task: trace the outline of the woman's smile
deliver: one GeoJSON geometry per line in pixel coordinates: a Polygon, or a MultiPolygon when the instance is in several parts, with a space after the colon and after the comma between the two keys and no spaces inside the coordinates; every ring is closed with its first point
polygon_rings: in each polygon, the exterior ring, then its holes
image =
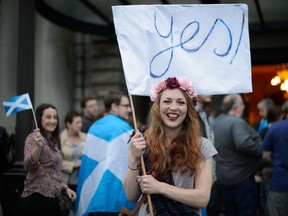
{"type": "Polygon", "coordinates": [[[186,117],[187,113],[187,103],[185,98],[181,90],[180,90],[176,88],[174,89],[168,89],[164,90],[162,95],[161,98],[159,106],[160,108],[160,114],[164,123],[165,127],[172,129],[181,128],[183,122],[186,117]]]}

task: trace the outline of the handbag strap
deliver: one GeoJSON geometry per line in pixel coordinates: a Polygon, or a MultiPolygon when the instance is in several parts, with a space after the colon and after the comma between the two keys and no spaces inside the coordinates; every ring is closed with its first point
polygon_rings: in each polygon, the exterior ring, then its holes
{"type": "Polygon", "coordinates": [[[147,198],[147,194],[144,194],[140,200],[133,209],[132,212],[134,215],[137,211],[146,200],[147,198]]]}
{"type": "Polygon", "coordinates": [[[136,206],[131,210],[133,211],[130,211],[126,208],[121,208],[120,211],[121,214],[130,216],[134,216],[143,203],[145,202],[147,198],[147,194],[143,194],[139,202],[137,202],[136,206]]]}

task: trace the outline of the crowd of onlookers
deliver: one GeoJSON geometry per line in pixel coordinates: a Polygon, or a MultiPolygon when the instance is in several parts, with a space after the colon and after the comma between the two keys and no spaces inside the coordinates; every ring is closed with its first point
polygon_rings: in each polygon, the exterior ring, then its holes
{"type": "MultiPolygon", "coordinates": [[[[202,209],[202,215],[217,216],[221,215],[232,216],[242,215],[259,216],[288,216],[288,157],[288,122],[286,118],[288,111],[288,101],[281,105],[276,105],[271,98],[264,98],[257,105],[261,119],[258,127],[254,128],[245,121],[242,117],[245,107],[241,94],[231,94],[224,97],[221,106],[221,112],[212,121],[206,108],[211,106],[212,96],[198,96],[197,112],[202,135],[212,142],[218,152],[217,156],[213,158],[212,168],[213,182],[210,199],[207,207],[202,209]]],[[[25,188],[22,197],[30,197],[22,202],[27,215],[37,215],[37,212],[32,212],[30,206],[38,205],[39,211],[43,211],[42,204],[57,205],[55,200],[49,201],[38,194],[31,198],[31,192],[39,186],[39,192],[47,197],[52,197],[54,184],[49,185],[34,180],[35,170],[39,164],[44,168],[37,175],[47,178],[61,179],[60,183],[55,183],[57,187],[65,189],[72,199],[76,195],[79,172],[82,162],[82,157],[85,146],[88,131],[95,122],[103,117],[100,113],[96,97],[85,97],[81,102],[81,112],[74,110],[69,111],[64,120],[65,128],[60,134],[59,127],[59,121],[56,107],[49,104],[42,104],[35,110],[39,128],[28,136],[25,143],[24,166],[28,171],[25,188]],[[45,141],[49,144],[51,149],[46,148],[45,141]],[[45,153],[41,158],[39,152],[45,153]],[[36,161],[41,161],[37,165],[36,161]],[[46,190],[47,186],[51,189],[46,190]]],[[[128,98],[124,95],[120,94],[114,98],[105,101],[106,114],[111,113],[127,121],[131,112],[128,98]]],[[[3,172],[12,167],[11,139],[5,128],[0,127],[1,156],[0,171],[3,172]]],[[[3,199],[3,191],[1,191],[1,199],[3,199]]],[[[1,177],[1,186],[4,181],[1,177]]]]}
{"type": "Polygon", "coordinates": [[[210,201],[207,210],[207,214],[211,216],[218,215],[247,215],[270,216],[280,216],[288,215],[287,208],[284,207],[288,204],[288,161],[286,156],[288,152],[288,136],[287,131],[288,119],[286,119],[288,111],[288,100],[281,106],[275,104],[271,98],[265,98],[258,103],[257,106],[261,120],[258,127],[254,128],[245,121],[242,117],[245,106],[242,97],[237,95],[228,95],[224,97],[221,108],[222,113],[213,119],[212,130],[214,132],[215,144],[218,154],[215,159],[216,167],[216,180],[212,188],[210,201]]]}

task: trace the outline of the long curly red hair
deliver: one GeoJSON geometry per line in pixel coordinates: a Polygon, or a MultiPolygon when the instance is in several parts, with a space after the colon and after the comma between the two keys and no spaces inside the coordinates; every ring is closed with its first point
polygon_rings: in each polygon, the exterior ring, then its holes
{"type": "Polygon", "coordinates": [[[187,115],[183,123],[183,126],[180,132],[175,139],[174,139],[169,147],[166,146],[165,141],[164,123],[163,122],[160,115],[159,103],[163,92],[159,94],[151,108],[148,117],[148,128],[145,134],[147,145],[147,153],[152,166],[149,168],[157,173],[157,179],[160,180],[167,177],[172,171],[180,171],[182,174],[187,172],[193,175],[199,171],[199,164],[201,160],[200,142],[201,134],[196,110],[192,100],[188,96],[182,89],[180,89],[185,97],[187,104],[187,115]]]}

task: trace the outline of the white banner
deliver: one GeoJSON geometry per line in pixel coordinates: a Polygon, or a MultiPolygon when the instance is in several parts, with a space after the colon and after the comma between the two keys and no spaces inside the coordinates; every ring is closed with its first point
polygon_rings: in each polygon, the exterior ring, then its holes
{"type": "Polygon", "coordinates": [[[243,93],[252,92],[250,48],[248,26],[248,7],[244,4],[228,4],[206,5],[149,5],[115,6],[112,7],[116,33],[124,70],[126,82],[130,95],[148,95],[152,86],[156,83],[169,77],[174,77],[184,76],[192,80],[193,85],[199,94],[206,94],[211,95],[216,94],[243,93]]]}

